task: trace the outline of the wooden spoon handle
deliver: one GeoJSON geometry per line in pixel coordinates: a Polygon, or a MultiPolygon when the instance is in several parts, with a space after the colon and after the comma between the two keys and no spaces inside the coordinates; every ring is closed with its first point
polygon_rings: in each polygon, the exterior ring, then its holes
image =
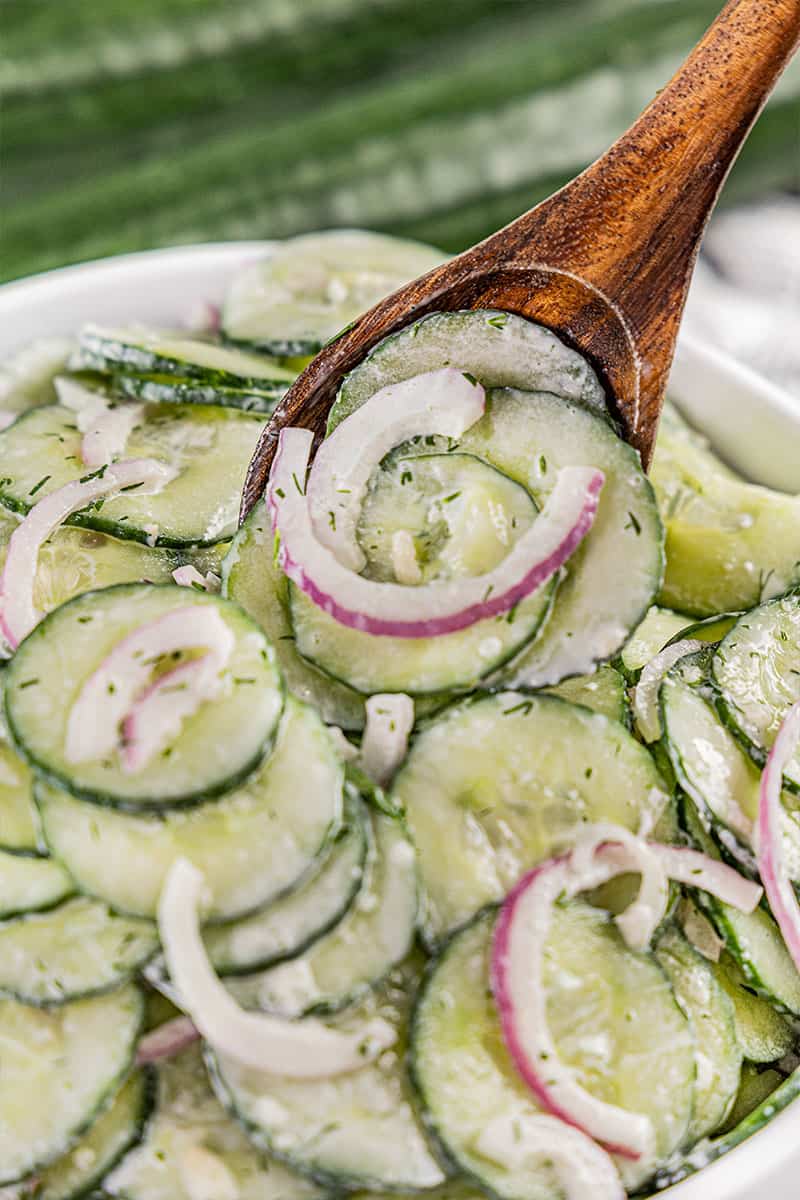
{"type": "Polygon", "coordinates": [[[643,401],[648,373],[657,376],[670,361],[697,250],[705,225],[734,159],[777,80],[800,42],[800,0],[731,0],[687,60],[629,130],[599,160],[557,194],[481,245],[483,253],[520,266],[542,265],[575,273],[607,296],[611,296],[631,331],[642,362],[643,401]]]}

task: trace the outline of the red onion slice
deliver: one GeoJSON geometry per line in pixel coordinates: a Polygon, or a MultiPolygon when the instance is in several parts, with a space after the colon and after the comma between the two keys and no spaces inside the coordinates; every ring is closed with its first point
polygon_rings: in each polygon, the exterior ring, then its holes
{"type": "Polygon", "coordinates": [[[81,454],[84,464],[90,467],[99,467],[122,455],[125,451],[128,439],[142,412],[142,406],[137,404],[126,404],[111,408],[99,415],[86,430],[83,436],[81,446],[81,454]]]}
{"type": "Polygon", "coordinates": [[[386,455],[398,445],[414,437],[434,435],[458,438],[484,414],[485,392],[482,386],[459,370],[446,368],[415,376],[405,381],[384,387],[339,425],[318,449],[308,480],[307,499],[314,536],[345,566],[357,573],[366,566],[366,559],[356,539],[356,528],[370,477],[386,455]]]}
{"type": "Polygon", "coordinates": [[[35,505],[11,536],[6,559],[0,580],[0,631],[12,649],[37,625],[42,615],[34,608],[33,593],[39,550],[44,541],[70,516],[95,500],[112,494],[132,485],[141,484],[156,490],[170,481],[173,473],[157,460],[143,459],[116,463],[83,482],[74,481],[54,490],[35,505]]]}
{"type": "Polygon", "coordinates": [[[279,563],[285,574],[321,608],[341,624],[375,635],[411,638],[439,636],[465,628],[478,621],[504,613],[550,579],[571,556],[592,527],[604,478],[602,471],[581,466],[562,469],[539,517],[517,542],[503,561],[492,571],[466,579],[437,581],[417,587],[367,580],[347,568],[315,536],[303,487],[313,438],[309,430],[291,427],[282,429],[267,491],[267,499],[273,531],[280,536],[279,563]]]}
{"type": "Polygon", "coordinates": [[[120,725],[125,722],[131,742],[124,750],[127,770],[139,769],[158,743],[157,720],[166,720],[170,705],[176,706],[177,725],[209,695],[212,682],[227,663],[234,646],[234,635],[216,608],[198,605],[173,610],[138,628],[118,643],[84,684],[68,715],[65,754],[68,762],[76,763],[107,758],[118,748],[120,725]],[[170,675],[163,676],[150,688],[154,667],[159,658],[172,652],[206,647],[208,653],[201,659],[185,663],[170,674],[173,682],[176,671],[184,671],[185,698],[178,707],[177,700],[184,692],[168,693],[170,675]]]}
{"type": "Polygon", "coordinates": [[[658,859],[669,878],[686,886],[699,889],[712,895],[724,903],[745,913],[751,913],[758,906],[764,891],[759,885],[744,877],[731,867],[698,851],[686,847],[649,843],[649,849],[658,859]]]}
{"type": "Polygon", "coordinates": [[[661,723],[658,704],[659,693],[662,681],[670,669],[683,657],[703,647],[704,643],[693,639],[684,639],[667,646],[644,666],[633,694],[633,711],[637,727],[644,741],[649,743],[657,740],[661,734],[661,723]]]}
{"type": "MultiPolygon", "coordinates": [[[[530,871],[509,895],[500,910],[494,933],[491,963],[491,983],[505,1043],[519,1073],[547,1111],[604,1145],[610,1152],[634,1159],[653,1154],[655,1132],[649,1118],[597,1099],[578,1083],[571,1069],[561,1061],[548,1025],[544,979],[544,952],[552,921],[553,907],[560,896],[572,896],[603,881],[603,872],[575,873],[568,857],[549,861],[530,871]]],[[[605,880],[620,872],[613,865],[605,872],[605,880]]]]}
{"type": "Polygon", "coordinates": [[[366,724],[361,746],[360,758],[363,769],[375,782],[382,786],[390,780],[404,759],[407,751],[408,739],[414,724],[415,717],[414,702],[407,694],[375,694],[366,701],[366,724]]]}
{"type": "Polygon", "coordinates": [[[568,855],[547,861],[532,871],[512,890],[500,910],[494,933],[491,966],[491,981],[505,1043],[522,1078],[549,1112],[584,1132],[612,1152],[634,1159],[651,1154],[653,1131],[650,1119],[598,1100],[578,1084],[570,1070],[560,1060],[548,1027],[543,972],[544,952],[552,920],[552,909],[559,897],[571,898],[625,872],[640,872],[643,884],[637,900],[616,920],[628,944],[638,951],[645,948],[666,911],[665,877],[701,888],[747,913],[758,904],[762,889],[720,862],[691,849],[644,842],[626,830],[605,824],[588,830],[585,839],[568,855]]]}
{"type": "Polygon", "coordinates": [[[800,971],[800,907],[784,860],[782,830],[784,815],[781,799],[784,771],[795,754],[800,743],[800,702],[796,702],[790,709],[782,724],[768,756],[761,778],[757,830],[757,859],[759,871],[771,909],[796,968],[800,971]]]}
{"type": "Polygon", "coordinates": [[[203,1037],[219,1052],[252,1069],[295,1079],[323,1078],[361,1069],[396,1041],[396,1030],[380,1017],[372,1020],[352,1032],[333,1030],[316,1019],[291,1020],[241,1009],[212,969],[201,935],[198,916],[204,876],[186,859],[178,859],[171,868],[160,899],[158,916],[159,928],[169,973],[184,1007],[203,1037]]]}
{"type": "Polygon", "coordinates": [[[142,1065],[173,1057],[199,1040],[200,1034],[191,1019],[183,1015],[168,1021],[147,1033],[139,1043],[136,1056],[136,1065],[142,1065]]]}

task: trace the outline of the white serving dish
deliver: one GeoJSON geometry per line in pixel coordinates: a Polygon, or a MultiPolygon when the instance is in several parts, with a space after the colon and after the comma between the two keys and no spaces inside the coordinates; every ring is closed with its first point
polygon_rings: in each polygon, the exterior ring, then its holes
{"type": "MultiPolygon", "coordinates": [[[[267,242],[237,242],[182,247],[123,256],[49,272],[0,287],[0,359],[37,337],[72,333],[87,320],[112,325],[133,321],[162,326],[181,326],[199,301],[219,302],[236,270],[268,249],[267,242]]],[[[729,357],[686,337],[681,340],[669,390],[694,425],[703,430],[723,457],[754,481],[800,494],[800,403],[729,357]]],[[[754,1136],[717,1163],[661,1194],[670,1200],[795,1200],[800,1192],[800,1102],[796,1102],[754,1136]]]]}

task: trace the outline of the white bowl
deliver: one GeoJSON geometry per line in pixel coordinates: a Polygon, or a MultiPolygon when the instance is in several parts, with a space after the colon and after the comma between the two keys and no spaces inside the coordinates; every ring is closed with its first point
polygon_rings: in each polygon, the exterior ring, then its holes
{"type": "MultiPolygon", "coordinates": [[[[73,333],[86,320],[112,325],[134,320],[155,325],[181,325],[198,301],[219,302],[236,270],[268,249],[266,241],[191,246],[123,256],[54,271],[0,287],[0,359],[36,337],[73,333]]],[[[725,355],[683,337],[674,366],[670,392],[694,425],[703,430],[723,457],[754,481],[800,493],[800,403],[725,355]]],[[[794,1172],[800,1170],[800,1105],[796,1102],[741,1146],[695,1176],[661,1194],[671,1200],[797,1200],[799,1191],[794,1172]]]]}

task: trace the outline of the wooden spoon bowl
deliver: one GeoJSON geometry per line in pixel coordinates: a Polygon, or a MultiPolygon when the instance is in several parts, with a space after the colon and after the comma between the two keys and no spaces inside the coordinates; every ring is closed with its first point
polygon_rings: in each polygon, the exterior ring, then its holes
{"type": "Polygon", "coordinates": [[[245,481],[241,512],[242,520],[264,492],[281,428],[291,424],[309,428],[321,437],[341,380],[380,339],[430,312],[490,308],[514,312],[549,327],[588,358],[606,385],[611,407],[627,440],[638,449],[645,467],[649,465],[688,286],[705,226],[733,161],[781,73],[800,42],[800,0],[731,0],[671,81],[609,151],[563,189],[498,232],[381,301],[321,351],[284,397],[258,444],[245,481]]]}

